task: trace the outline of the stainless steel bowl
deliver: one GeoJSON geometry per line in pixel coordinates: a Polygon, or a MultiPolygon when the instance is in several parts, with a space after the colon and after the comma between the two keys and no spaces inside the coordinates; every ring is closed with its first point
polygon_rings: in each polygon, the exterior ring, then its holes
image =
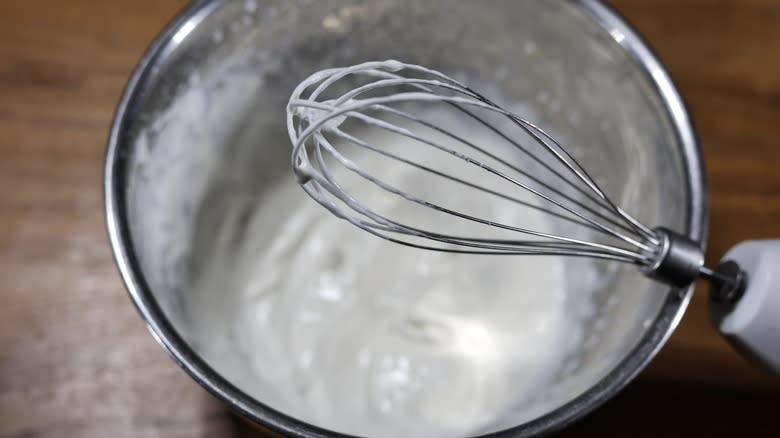
{"type": "MultiPolygon", "coordinates": [[[[221,190],[252,188],[260,191],[272,181],[288,174],[288,149],[270,148],[266,144],[286,144],[283,122],[285,104],[293,85],[317,69],[373,59],[395,58],[426,65],[493,85],[503,96],[530,103],[543,125],[552,126],[557,134],[581,144],[605,147],[608,153],[578,157],[592,173],[605,176],[606,189],[646,224],[671,226],[702,242],[706,226],[705,184],[700,155],[686,109],[664,69],[632,29],[598,0],[547,2],[512,0],[481,2],[438,0],[397,0],[377,2],[350,0],[241,1],[201,0],[186,8],[156,39],[133,74],[117,110],[108,145],[105,179],[106,213],[110,239],[122,277],[137,308],[157,341],[195,380],[249,420],[273,430],[298,437],[342,436],[288,416],[231,383],[236,381],[203,359],[190,336],[187,318],[187,276],[201,262],[195,253],[204,210],[214,211],[221,190]],[[225,80],[250,74],[262,80],[246,82],[240,106],[224,107],[225,80]],[[172,106],[199,104],[204,110],[185,117],[170,116],[172,106]],[[230,181],[215,177],[215,169],[236,169],[230,181]],[[195,102],[183,101],[188,91],[202,89],[195,102]]],[[[548,412],[528,422],[510,415],[484,431],[487,436],[533,436],[565,427],[606,401],[636,376],[667,340],[684,312],[692,290],[670,290],[643,280],[631,267],[609,267],[611,280],[594,311],[600,318],[601,332],[583,341],[580,354],[550,388],[557,398],[548,412]],[[608,297],[621,297],[616,309],[608,297]]]]}

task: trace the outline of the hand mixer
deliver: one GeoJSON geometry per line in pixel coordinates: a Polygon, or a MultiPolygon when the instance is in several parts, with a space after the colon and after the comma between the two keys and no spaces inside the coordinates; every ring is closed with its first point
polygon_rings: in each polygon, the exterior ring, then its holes
{"type": "Polygon", "coordinates": [[[294,90],[287,107],[287,126],[292,145],[292,169],[306,193],[336,216],[378,237],[416,248],[469,254],[554,255],[597,258],[636,265],[646,276],[675,287],[687,287],[700,277],[711,281],[711,313],[718,328],[739,349],[776,372],[780,372],[780,280],[776,273],[780,266],[780,240],[748,241],[733,247],[714,270],[705,266],[700,244],[665,227],[648,228],[613,202],[566,148],[554,136],[445,74],[425,67],[388,60],[326,70],[311,75],[294,90]],[[523,227],[486,214],[449,208],[445,202],[425,198],[362,167],[350,154],[360,150],[384,157],[388,166],[404,166],[438,184],[447,185],[447,192],[457,197],[458,190],[478,190],[482,195],[499,198],[509,205],[536,210],[561,224],[561,233],[523,227]],[[353,196],[347,185],[333,177],[332,166],[343,166],[361,184],[370,184],[386,195],[418,206],[414,217],[396,218],[353,196]],[[443,215],[453,223],[466,221],[472,225],[471,234],[439,225],[432,226],[418,219],[424,214],[443,215]],[[394,148],[387,142],[364,135],[367,130],[381,133],[380,139],[401,136],[420,150],[436,152],[436,159],[415,150],[394,148]],[[430,116],[431,111],[455,113],[464,126],[458,131],[430,116]],[[490,144],[478,144],[473,133],[479,130],[490,135],[490,144]],[[462,171],[440,165],[445,159],[459,161],[462,171]],[[500,236],[483,231],[498,231],[500,236]]]}

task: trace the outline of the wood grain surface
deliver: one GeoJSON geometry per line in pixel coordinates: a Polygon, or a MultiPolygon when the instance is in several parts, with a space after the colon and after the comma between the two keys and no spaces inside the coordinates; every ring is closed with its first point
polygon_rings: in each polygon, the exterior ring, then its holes
{"type": "MultiPolygon", "coordinates": [[[[101,181],[105,143],[113,111],[129,74],[151,39],[184,4],[184,0],[27,0],[23,2],[0,0],[0,363],[0,438],[55,437],[245,437],[258,436],[192,381],[168,358],[149,335],[128,298],[114,266],[104,230],[101,181]]],[[[612,5],[633,23],[659,54],[689,105],[706,157],[711,193],[711,232],[707,257],[712,263],[736,241],[780,234],[780,0],[613,0],[612,5]]],[[[560,436],[780,436],[780,380],[754,368],[730,348],[709,325],[706,314],[706,295],[701,287],[677,332],[650,367],[616,399],[560,436]]]]}

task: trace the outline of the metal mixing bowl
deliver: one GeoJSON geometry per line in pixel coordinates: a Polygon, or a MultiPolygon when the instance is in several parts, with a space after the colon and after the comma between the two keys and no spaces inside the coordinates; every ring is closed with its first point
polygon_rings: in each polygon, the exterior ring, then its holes
{"type": "MultiPolygon", "coordinates": [[[[110,136],[106,160],[105,189],[108,230],[119,269],[134,302],[155,338],[196,381],[252,422],[297,437],[340,435],[282,413],[233,384],[236,380],[202,357],[190,336],[187,307],[188,277],[201,261],[195,249],[204,234],[203,215],[231,208],[219,203],[222,192],[234,190],[262,191],[278,178],[289,177],[289,148],[269,146],[287,144],[283,110],[292,88],[314,70],[374,59],[394,58],[425,65],[475,81],[512,100],[529,103],[542,125],[553,127],[555,133],[574,142],[581,162],[592,174],[599,175],[606,190],[645,224],[670,226],[701,242],[706,224],[705,184],[699,150],[685,108],[665,71],[637,35],[618,16],[596,0],[576,0],[553,2],[506,0],[483,2],[439,0],[390,0],[379,2],[352,0],[276,0],[254,1],[202,0],[189,5],[157,38],[135,71],[120,102],[110,136]],[[200,109],[177,115],[171,109],[186,106],[200,109]],[[607,153],[587,154],[587,148],[599,146],[607,153]],[[227,180],[219,169],[232,169],[227,180]]],[[[549,390],[554,400],[548,412],[529,421],[509,414],[484,431],[491,436],[531,436],[565,427],[609,399],[635,376],[662,347],[684,312],[692,290],[674,290],[643,280],[633,267],[602,266],[610,278],[598,300],[577,356],[563,368],[549,390]]]]}

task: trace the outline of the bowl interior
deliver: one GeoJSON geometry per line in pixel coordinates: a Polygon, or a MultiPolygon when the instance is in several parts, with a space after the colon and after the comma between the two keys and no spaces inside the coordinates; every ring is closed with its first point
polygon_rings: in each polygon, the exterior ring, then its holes
{"type": "MultiPolygon", "coordinates": [[[[232,283],[219,282],[203,287],[202,274],[226,266],[214,256],[225,242],[244,239],[243,233],[264,231],[270,240],[290,219],[290,213],[307,200],[301,190],[280,192],[275,188],[290,181],[290,149],[284,120],[286,103],[294,87],[314,70],[378,59],[396,59],[428,66],[460,79],[497,101],[519,103],[528,117],[557,136],[616,202],[645,224],[689,232],[691,193],[680,135],[652,78],[618,41],[624,37],[604,30],[580,2],[405,0],[370,2],[353,0],[269,1],[202,2],[203,8],[168,33],[133,96],[132,114],[122,121],[119,153],[124,157],[126,180],[121,181],[131,248],[148,291],[173,328],[216,372],[258,402],[324,428],[333,427],[306,416],[284,400],[284,391],[272,377],[258,377],[257,365],[246,361],[229,338],[245,336],[230,331],[232,283]],[[279,214],[266,214],[261,228],[253,228],[250,212],[272,201],[279,214]],[[236,235],[224,236],[227,225],[236,235]]],[[[670,322],[662,310],[670,301],[668,289],[644,279],[632,266],[566,259],[564,278],[571,288],[589,297],[566,308],[580,326],[563,340],[570,350],[538,391],[533,409],[521,404],[500,413],[472,433],[485,433],[516,427],[566,407],[621,366],[645,343],[645,356],[661,342],[670,322]]],[[[296,275],[282,266],[269,268],[268,275],[296,275]]],[[[636,369],[624,369],[619,379],[627,380],[636,369]]],[[[269,250],[260,244],[253,254],[269,250]]]]}

